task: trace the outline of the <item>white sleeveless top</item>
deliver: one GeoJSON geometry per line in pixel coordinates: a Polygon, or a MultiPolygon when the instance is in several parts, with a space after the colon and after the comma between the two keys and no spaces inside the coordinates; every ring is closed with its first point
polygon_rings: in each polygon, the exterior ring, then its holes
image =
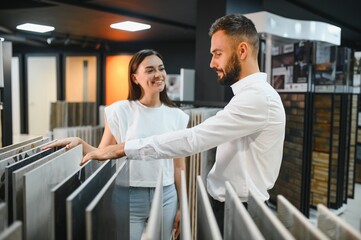
{"type": "MultiPolygon", "coordinates": [[[[138,101],[123,100],[114,103],[105,108],[105,115],[107,119],[110,130],[115,139],[119,143],[133,139],[143,138],[146,137],[186,128],[189,120],[189,116],[179,108],[175,108],[169,107],[163,104],[158,107],[148,107],[143,105],[138,101]]],[[[174,170],[173,159],[162,159],[160,160],[149,161],[137,160],[130,160],[130,186],[137,187],[155,187],[159,171],[163,168],[163,187],[174,183],[174,170]]]]}

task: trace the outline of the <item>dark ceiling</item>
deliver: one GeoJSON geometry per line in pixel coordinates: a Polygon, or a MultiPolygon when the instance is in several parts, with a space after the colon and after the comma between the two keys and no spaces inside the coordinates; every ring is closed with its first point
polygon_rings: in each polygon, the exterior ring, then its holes
{"type": "Polygon", "coordinates": [[[70,39],[67,44],[72,44],[88,42],[119,42],[142,41],[161,41],[184,40],[191,40],[195,38],[196,1],[190,0],[175,1],[163,0],[152,1],[136,0],[128,1],[112,0],[56,1],[14,0],[6,2],[2,1],[0,4],[1,8],[0,13],[0,35],[15,42],[25,42],[35,45],[47,44],[46,39],[52,37],[55,41],[60,40],[63,44],[66,39],[70,39]],[[152,26],[150,30],[131,33],[110,28],[110,24],[126,20],[134,20],[149,24],[152,26]],[[17,25],[26,22],[55,26],[55,31],[49,34],[30,34],[20,30],[16,30],[17,25]]]}
{"type": "MultiPolygon", "coordinates": [[[[51,39],[53,43],[86,45],[87,43],[106,42],[167,41],[190,41],[195,39],[196,31],[196,0],[72,0],[18,0],[6,1],[2,0],[0,4],[0,36],[16,43],[24,43],[32,45],[47,45],[47,39],[51,39]],[[124,20],[134,20],[149,24],[153,27],[149,30],[131,33],[110,28],[109,25],[124,20]],[[16,29],[17,24],[29,22],[55,26],[55,31],[50,34],[30,34],[16,29]]],[[[341,1],[337,0],[326,1],[322,0],[255,0],[262,4],[263,10],[279,15],[295,19],[323,21],[333,24],[342,28],[342,42],[355,48],[361,49],[361,5],[355,1],[345,0],[341,1]]],[[[252,0],[229,0],[235,4],[239,2],[252,0]]]]}

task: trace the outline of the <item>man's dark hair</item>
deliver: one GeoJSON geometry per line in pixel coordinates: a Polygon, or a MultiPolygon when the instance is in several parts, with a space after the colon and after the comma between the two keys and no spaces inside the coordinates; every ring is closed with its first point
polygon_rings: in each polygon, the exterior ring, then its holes
{"type": "Polygon", "coordinates": [[[259,43],[259,36],[254,24],[251,20],[244,16],[240,14],[229,14],[218,19],[214,22],[210,28],[209,33],[210,38],[214,33],[219,31],[223,31],[234,39],[236,44],[238,44],[241,42],[246,42],[251,45],[254,50],[258,53],[259,43]]]}

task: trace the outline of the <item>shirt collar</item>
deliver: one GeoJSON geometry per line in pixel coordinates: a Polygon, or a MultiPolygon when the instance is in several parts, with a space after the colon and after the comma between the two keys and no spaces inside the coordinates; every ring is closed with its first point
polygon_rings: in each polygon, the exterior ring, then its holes
{"type": "Polygon", "coordinates": [[[233,84],[231,86],[234,96],[235,95],[242,89],[242,87],[250,83],[257,81],[267,81],[267,74],[263,72],[258,72],[253,74],[252,74],[244,78],[239,80],[233,84]]]}

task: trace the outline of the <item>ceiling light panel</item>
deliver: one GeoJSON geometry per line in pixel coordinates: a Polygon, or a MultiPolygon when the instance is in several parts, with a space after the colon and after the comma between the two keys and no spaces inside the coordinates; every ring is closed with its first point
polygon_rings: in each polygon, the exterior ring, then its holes
{"type": "Polygon", "coordinates": [[[115,23],[110,25],[111,28],[127,31],[136,32],[134,31],[139,31],[149,29],[152,27],[150,25],[136,22],[130,21],[125,21],[123,22],[115,23]]]}
{"type": "Polygon", "coordinates": [[[25,24],[18,25],[16,28],[20,30],[24,30],[29,31],[43,33],[51,31],[53,31],[55,28],[51,26],[42,25],[29,23],[25,23],[25,24]]]}

